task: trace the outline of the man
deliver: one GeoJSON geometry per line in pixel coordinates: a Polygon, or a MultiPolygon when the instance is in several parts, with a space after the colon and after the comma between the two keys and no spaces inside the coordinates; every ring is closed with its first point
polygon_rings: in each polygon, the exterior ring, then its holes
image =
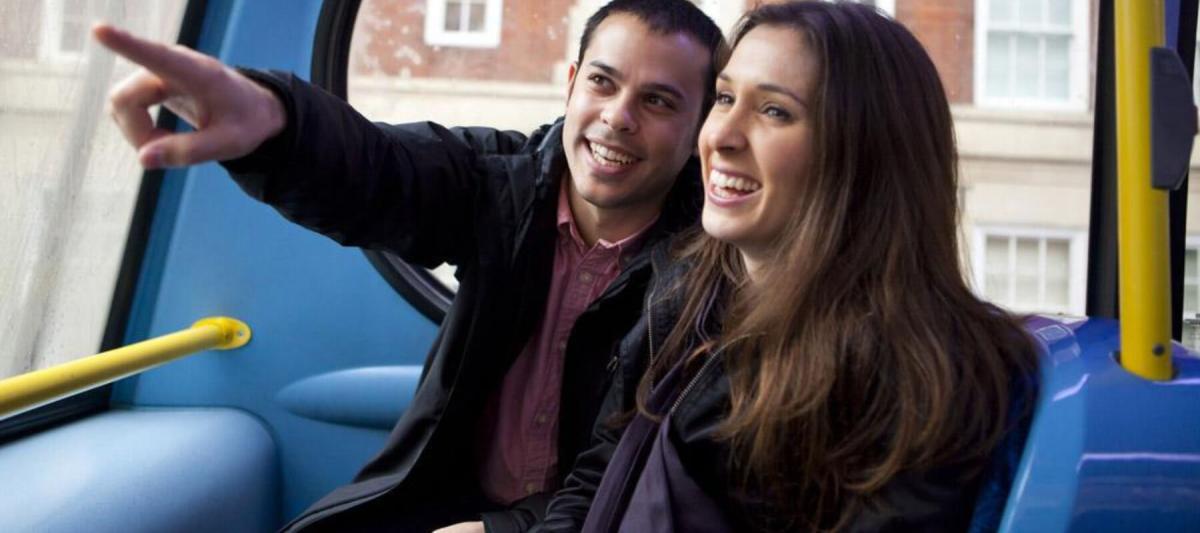
{"type": "Polygon", "coordinates": [[[528,136],[480,128],[447,129],[431,123],[389,126],[371,124],[341,101],[284,73],[232,70],[194,51],[142,41],[105,25],[93,30],[98,41],[146,68],[112,91],[113,116],[147,168],[220,159],[247,193],[275,207],[288,218],[344,244],[392,251],[410,262],[430,266],[445,262],[456,265],[460,288],[434,345],[419,389],[382,451],[348,484],[322,499],[288,526],[288,530],[424,530],[451,525],[457,531],[521,531],[536,522],[587,440],[610,377],[607,370],[617,342],[639,315],[650,273],[649,250],[695,221],[700,205],[700,187],[693,153],[698,129],[708,108],[724,45],[719,29],[687,0],[614,0],[588,19],[577,62],[570,67],[566,115],[528,136]],[[162,101],[199,128],[196,133],[176,134],[154,129],[146,108],[162,101]]]}

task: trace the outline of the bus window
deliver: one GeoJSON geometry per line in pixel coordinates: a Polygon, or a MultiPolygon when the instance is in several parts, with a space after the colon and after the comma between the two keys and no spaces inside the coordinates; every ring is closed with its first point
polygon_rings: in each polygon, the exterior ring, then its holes
{"type": "Polygon", "coordinates": [[[972,12],[958,16],[960,30],[951,38],[939,35],[935,25],[917,33],[933,53],[947,85],[954,109],[960,154],[960,183],[963,201],[963,239],[976,289],[986,299],[1014,311],[1082,316],[1085,310],[1087,239],[1090,203],[1094,58],[1097,11],[1088,0],[983,0],[955,3],[972,12]]]}
{"type": "MultiPolygon", "coordinates": [[[[527,132],[559,115],[563,109],[569,12],[567,2],[532,3],[497,0],[435,0],[417,3],[393,0],[364,0],[360,5],[352,39],[347,79],[348,101],[371,120],[390,122],[430,120],[449,126],[486,126],[527,132]]],[[[437,280],[453,291],[457,285],[451,265],[444,265],[432,271],[437,280]]]]}
{"type": "MultiPolygon", "coordinates": [[[[1182,320],[1183,324],[1181,341],[1192,350],[1200,350],[1200,272],[1198,268],[1200,252],[1200,209],[1196,206],[1200,198],[1200,190],[1189,184],[1187,204],[1188,208],[1186,218],[1186,234],[1183,271],[1183,297],[1182,320]]],[[[1195,176],[1200,168],[1200,144],[1194,147],[1188,176],[1195,176]]],[[[1194,101],[1200,101],[1200,84],[1195,81],[1196,66],[1200,66],[1200,53],[1193,57],[1193,87],[1194,101]]]]}
{"type": "MultiPolygon", "coordinates": [[[[430,120],[449,126],[485,126],[528,133],[560,116],[565,107],[567,68],[577,55],[579,38],[587,17],[604,3],[596,0],[560,0],[534,3],[509,0],[433,0],[417,3],[393,0],[363,0],[353,34],[347,77],[348,101],[371,120],[390,122],[430,120]]],[[[705,0],[697,3],[725,28],[731,26],[744,7],[740,2],[705,0]]],[[[432,271],[434,281],[451,291],[457,286],[451,266],[445,265],[432,271]]]]}
{"type": "Polygon", "coordinates": [[[86,35],[92,21],[103,18],[155,39],[174,41],[180,26],[184,0],[23,0],[0,3],[0,163],[0,291],[0,378],[97,353],[108,313],[134,201],[142,172],[132,151],[104,112],[106,94],[113,83],[131,72],[130,66],[98,51],[86,35]]]}
{"type": "MultiPolygon", "coordinates": [[[[907,26],[927,48],[940,72],[954,113],[960,153],[963,256],[976,290],[984,297],[1012,311],[1075,315],[1084,314],[1090,192],[1096,8],[1090,0],[862,0],[907,26]]],[[[567,65],[574,59],[585,17],[603,4],[598,0],[555,0],[534,4],[501,0],[432,0],[417,4],[392,0],[364,0],[359,11],[349,65],[348,100],[371,119],[391,122],[430,119],[448,125],[484,125],[527,132],[561,114],[567,65]]],[[[727,30],[754,0],[698,0],[698,4],[727,30]]],[[[439,278],[452,285],[454,280],[439,270],[439,278]]]]}

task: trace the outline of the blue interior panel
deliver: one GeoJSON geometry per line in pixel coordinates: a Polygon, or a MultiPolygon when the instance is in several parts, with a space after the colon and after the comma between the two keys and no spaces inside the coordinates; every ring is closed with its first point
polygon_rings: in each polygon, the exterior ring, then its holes
{"type": "MultiPolygon", "coordinates": [[[[382,447],[389,426],[415,388],[415,377],[357,389],[365,396],[347,399],[349,405],[362,407],[371,424],[356,424],[353,412],[332,418],[300,416],[277,401],[282,390],[314,376],[351,369],[422,365],[436,326],[405,302],[371,267],[358,249],[348,249],[288,222],[271,209],[248,198],[216,163],[170,171],[162,191],[126,342],[132,342],[182,329],[203,316],[228,315],[249,323],[254,339],[241,350],[201,353],[117,384],[113,402],[131,406],[219,406],[240,408],[261,418],[278,443],[284,517],[294,516],[319,497],[348,480],[365,461],[382,447]],[[393,401],[390,411],[378,406],[393,401]]],[[[308,77],[314,31],[322,3],[317,0],[257,0],[253,2],[211,1],[199,49],[232,65],[280,68],[308,77]]]]}

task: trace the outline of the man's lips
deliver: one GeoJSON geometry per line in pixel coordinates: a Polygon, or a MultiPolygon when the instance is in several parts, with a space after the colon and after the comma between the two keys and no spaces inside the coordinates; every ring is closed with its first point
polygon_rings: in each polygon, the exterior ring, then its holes
{"type": "Polygon", "coordinates": [[[593,161],[601,166],[615,168],[619,168],[628,166],[638,162],[642,159],[629,150],[621,147],[603,143],[592,139],[585,139],[585,143],[593,161]]]}

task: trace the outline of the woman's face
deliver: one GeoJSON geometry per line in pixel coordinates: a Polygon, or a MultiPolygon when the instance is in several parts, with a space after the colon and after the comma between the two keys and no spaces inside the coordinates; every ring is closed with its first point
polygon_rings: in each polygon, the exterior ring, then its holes
{"type": "Polygon", "coordinates": [[[817,61],[798,32],[789,28],[759,27],[750,31],[739,43],[717,81],[715,104],[700,133],[699,140],[703,179],[706,191],[702,222],[705,231],[714,237],[737,247],[748,261],[765,259],[772,244],[795,214],[799,188],[810,160],[812,127],[808,102],[817,76],[817,61]]]}

